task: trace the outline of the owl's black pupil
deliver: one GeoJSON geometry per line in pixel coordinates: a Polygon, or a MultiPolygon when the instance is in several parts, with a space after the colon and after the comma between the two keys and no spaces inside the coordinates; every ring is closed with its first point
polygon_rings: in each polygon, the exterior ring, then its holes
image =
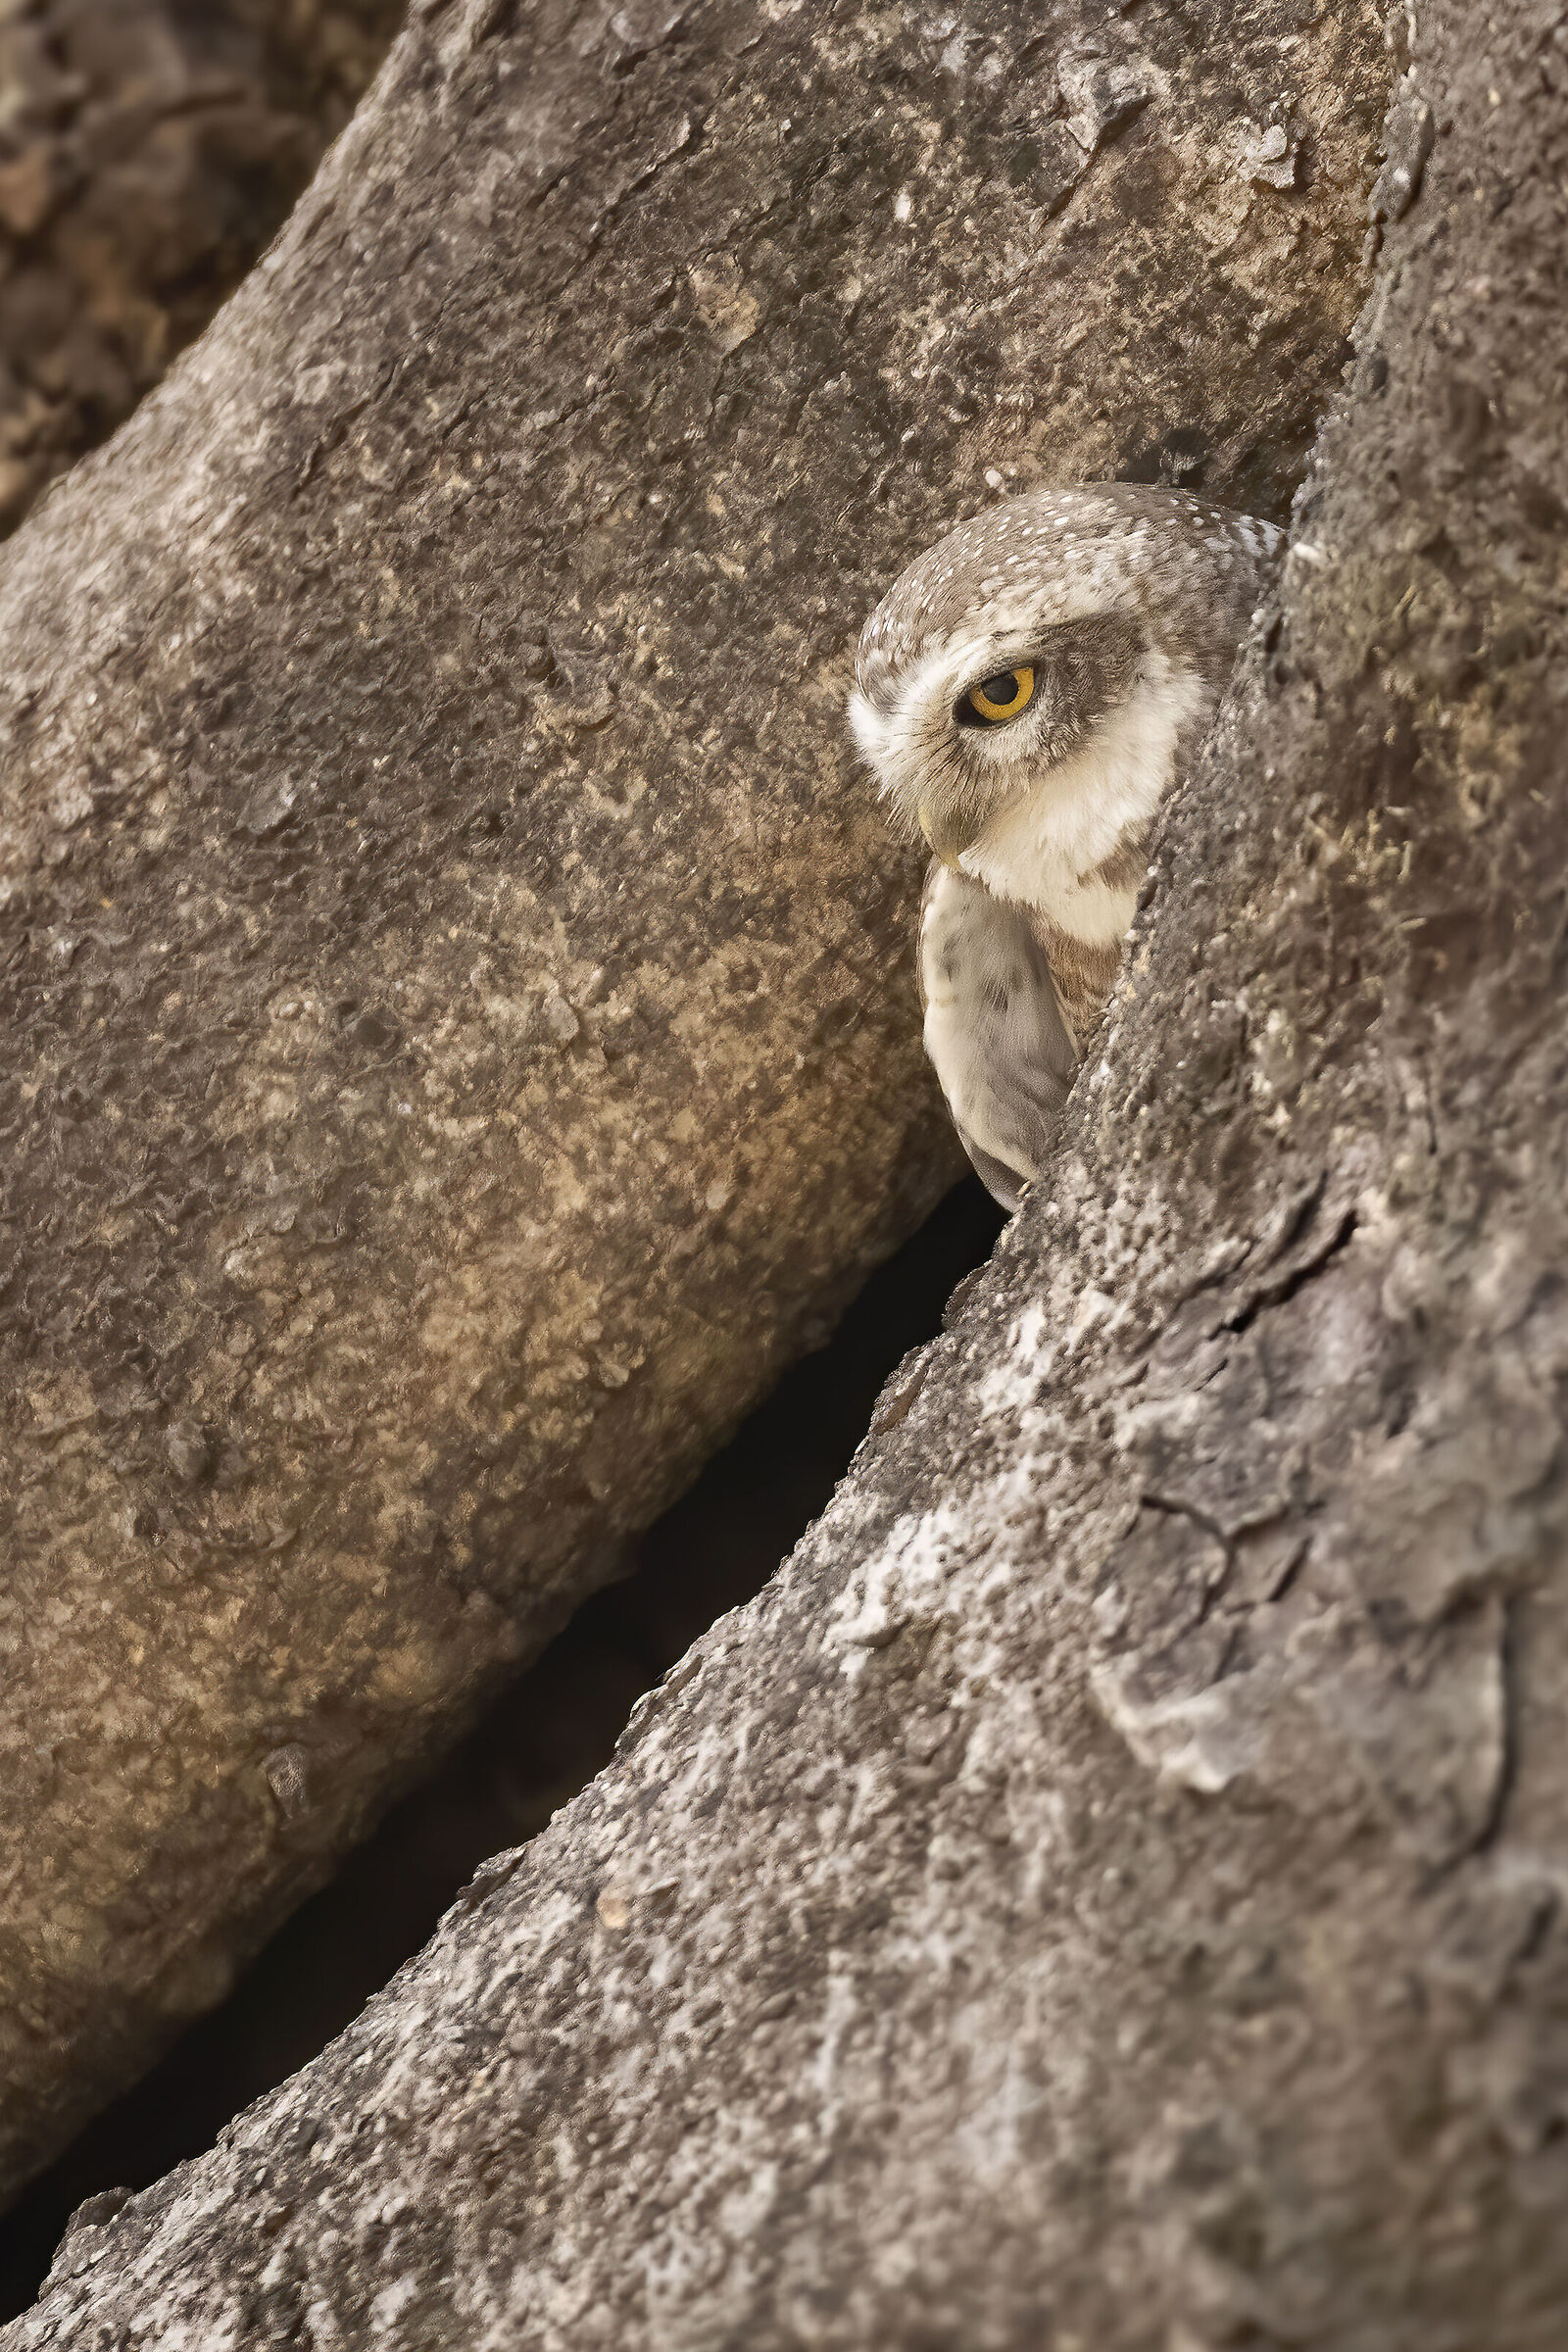
{"type": "Polygon", "coordinates": [[[997,675],[983,682],[980,692],[987,701],[1000,706],[1007,704],[1014,700],[1017,692],[1017,672],[1013,671],[997,675]]]}

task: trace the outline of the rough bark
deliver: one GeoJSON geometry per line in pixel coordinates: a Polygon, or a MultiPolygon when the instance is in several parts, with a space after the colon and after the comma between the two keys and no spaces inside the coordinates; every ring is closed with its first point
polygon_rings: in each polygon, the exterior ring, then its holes
{"type": "Polygon", "coordinates": [[[950,1178],[954,1154],[919,1057],[906,950],[911,888],[841,739],[845,646],[899,561],[997,479],[1183,469],[1241,502],[1280,512],[1357,301],[1359,222],[1385,66],[1364,17],[1300,24],[1294,5],[1140,13],[1136,25],[1001,0],[960,31],[821,9],[499,7],[424,8],[268,262],[109,451],[87,462],[12,541],[0,573],[5,787],[3,1496],[0,2171],[15,2180],[193,2009],[505,1667],[540,1639],[950,1178]]]}
{"type": "Polygon", "coordinates": [[[204,0],[198,9],[173,0],[4,0],[0,7],[0,536],[15,525],[46,482],[112,430],[233,289],[281,221],[330,140],[341,128],[403,20],[402,0],[204,0]]]}
{"type": "Polygon", "coordinates": [[[529,1846],[484,1873],[431,1945],[329,2052],[162,2186],[73,2230],[43,2303],[0,2338],[10,2352],[65,2343],[623,2346],[1320,2347],[1326,2352],[1505,2352],[1559,2343],[1568,2303],[1562,2019],[1568,1973],[1568,1616],[1564,1604],[1564,791],[1568,63],[1556,6],[1512,0],[1484,43],[1467,8],[1423,10],[1379,191],[1388,243],[1353,372],[1299,512],[1277,611],[1252,646],[1209,761],[1165,834],[1129,966],[1058,1157],[947,1336],[896,1384],[836,1504],[758,1604],[719,1625],[633,1723],[616,1765],[529,1846]]]}

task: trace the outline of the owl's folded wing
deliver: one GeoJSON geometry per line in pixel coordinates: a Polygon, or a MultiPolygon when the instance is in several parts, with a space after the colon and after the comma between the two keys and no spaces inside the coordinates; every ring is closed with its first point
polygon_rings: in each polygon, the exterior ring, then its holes
{"type": "Polygon", "coordinates": [[[1024,1186],[1039,1170],[1078,1062],[1043,950],[1026,915],[938,860],[929,869],[922,901],[917,959],[925,1019],[924,1040],[965,1151],[993,1196],[1007,1209],[1017,1208],[1024,1186]]]}

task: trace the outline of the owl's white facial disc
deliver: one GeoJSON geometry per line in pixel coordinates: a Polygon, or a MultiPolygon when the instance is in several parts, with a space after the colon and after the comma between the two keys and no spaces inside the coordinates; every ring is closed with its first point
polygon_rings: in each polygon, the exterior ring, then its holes
{"type": "Polygon", "coordinates": [[[956,859],[958,868],[1002,899],[1036,907],[1068,934],[1093,945],[1114,942],[1126,932],[1136,908],[1138,878],[1122,870],[1105,874],[1124,842],[1141,838],[1176,772],[1178,748],[1187,729],[1207,716],[1212,701],[1191,664],[1147,650],[1125,690],[1067,754],[1047,767],[1034,785],[997,808],[956,859]]]}
{"type": "Polygon", "coordinates": [[[860,641],[851,725],[898,823],[1000,897],[1034,907],[1086,941],[1118,938],[1130,918],[1136,883],[1099,878],[1097,869],[1142,832],[1189,748],[1205,730],[1277,533],[1264,525],[1178,493],[1111,483],[1037,494],[964,523],[906,572],[871,617],[860,641]],[[1030,685],[1023,707],[1000,723],[977,721],[974,689],[1009,676],[1030,685]]]}

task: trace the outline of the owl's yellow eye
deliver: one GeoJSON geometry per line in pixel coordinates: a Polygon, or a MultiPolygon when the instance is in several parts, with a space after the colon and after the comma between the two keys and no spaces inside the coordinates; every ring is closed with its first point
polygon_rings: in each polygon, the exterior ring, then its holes
{"type": "Polygon", "coordinates": [[[1032,667],[1024,665],[990,677],[969,689],[963,700],[970,710],[987,724],[996,724],[1014,718],[1026,709],[1034,694],[1035,675],[1032,667]]]}

